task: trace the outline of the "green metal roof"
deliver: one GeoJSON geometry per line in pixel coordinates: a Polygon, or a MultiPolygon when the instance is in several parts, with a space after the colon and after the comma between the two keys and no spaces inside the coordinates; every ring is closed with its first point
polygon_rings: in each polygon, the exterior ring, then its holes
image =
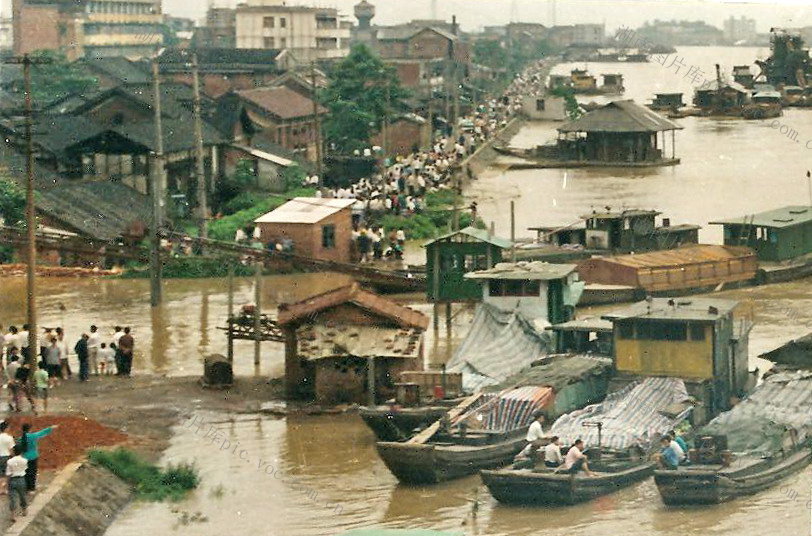
{"type": "Polygon", "coordinates": [[[472,227],[469,226],[463,229],[440,236],[430,241],[425,243],[423,247],[426,247],[436,242],[445,241],[449,239],[460,235],[469,237],[477,241],[489,243],[503,249],[511,248],[513,246],[512,241],[491,235],[489,231],[472,227]]]}
{"type": "Polygon", "coordinates": [[[784,228],[802,224],[812,221],[812,206],[787,206],[781,208],[752,215],[743,216],[735,218],[710,222],[710,224],[717,225],[741,225],[745,224],[749,225],[752,216],[752,226],[776,228],[784,228]]]}

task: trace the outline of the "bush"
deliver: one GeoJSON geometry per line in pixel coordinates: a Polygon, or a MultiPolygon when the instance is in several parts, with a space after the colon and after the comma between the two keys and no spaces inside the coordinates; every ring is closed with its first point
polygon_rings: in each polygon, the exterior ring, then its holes
{"type": "Polygon", "coordinates": [[[221,212],[226,215],[230,215],[249,208],[262,202],[267,196],[267,194],[252,192],[242,192],[223,204],[220,209],[221,212]]]}
{"type": "Polygon", "coordinates": [[[140,499],[157,502],[166,500],[177,501],[183,499],[189,492],[199,486],[200,480],[198,471],[194,465],[189,463],[171,464],[163,471],[158,467],[141,459],[133,452],[123,448],[118,448],[112,451],[100,450],[93,450],[89,452],[88,457],[92,462],[104,467],[126,482],[134,486],[137,495],[140,499]]]}
{"type": "Polygon", "coordinates": [[[278,195],[270,195],[266,196],[260,201],[248,208],[243,209],[233,214],[211,222],[209,226],[209,237],[213,239],[225,241],[233,241],[236,233],[237,229],[252,226],[255,219],[264,214],[282,205],[291,197],[312,197],[315,193],[315,189],[309,188],[301,188],[287,192],[284,196],[278,195]]]}

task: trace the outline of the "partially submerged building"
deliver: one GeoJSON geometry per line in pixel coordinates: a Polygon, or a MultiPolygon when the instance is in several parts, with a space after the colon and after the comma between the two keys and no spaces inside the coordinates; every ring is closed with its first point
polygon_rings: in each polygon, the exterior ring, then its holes
{"type": "Polygon", "coordinates": [[[649,293],[664,294],[678,291],[712,289],[722,284],[732,284],[749,281],[755,278],[758,270],[758,261],[754,252],[750,248],[713,245],[694,245],[669,250],[609,257],[595,257],[579,262],[578,269],[581,279],[588,284],[616,285],[642,289],[649,293]]]}
{"type": "Polygon", "coordinates": [[[675,131],[684,128],[679,125],[630,100],[617,100],[591,111],[576,120],[566,123],[557,129],[559,134],[557,145],[559,157],[566,160],[632,164],[637,163],[678,163],[675,154],[675,131]],[[671,133],[671,146],[669,152],[666,134],[671,133]]]}
{"type": "Polygon", "coordinates": [[[530,119],[542,121],[564,121],[567,119],[566,102],[563,97],[547,94],[543,95],[528,95],[523,98],[522,105],[523,114],[530,119]]]}
{"type": "Polygon", "coordinates": [[[766,212],[711,222],[714,225],[722,225],[724,230],[724,244],[734,246],[746,246],[755,250],[760,260],[778,262],[802,256],[812,253],[812,206],[788,206],[766,212]]]}
{"type": "Polygon", "coordinates": [[[423,334],[430,320],[423,314],[362,289],[357,282],[292,304],[279,305],[278,321],[285,338],[285,372],[286,392],[288,399],[305,398],[327,405],[342,403],[375,403],[389,399],[395,394],[395,386],[401,372],[423,369],[423,334]]]}
{"type": "Polygon", "coordinates": [[[259,229],[261,243],[288,244],[291,252],[297,255],[315,259],[342,262],[352,262],[352,207],[355,199],[334,199],[299,197],[291,200],[276,209],[261,216],[253,221],[259,229]]]}
{"type": "Polygon", "coordinates": [[[701,404],[695,409],[694,422],[701,422],[731,407],[733,399],[742,397],[746,393],[750,379],[748,368],[748,342],[752,321],[738,310],[740,305],[738,301],[700,298],[653,298],[602,316],[613,323],[616,370],[619,376],[615,381],[622,384],[642,377],[653,376],[681,378],[685,381],[689,391],[701,404]]]}
{"type": "Polygon", "coordinates": [[[609,207],[601,211],[594,210],[589,214],[579,217],[586,222],[585,242],[584,246],[591,249],[603,249],[623,252],[660,250],[698,243],[698,233],[702,226],[686,224],[672,226],[669,218],[664,218],[658,227],[656,218],[663,213],[653,210],[629,209],[614,211],[609,207]]]}

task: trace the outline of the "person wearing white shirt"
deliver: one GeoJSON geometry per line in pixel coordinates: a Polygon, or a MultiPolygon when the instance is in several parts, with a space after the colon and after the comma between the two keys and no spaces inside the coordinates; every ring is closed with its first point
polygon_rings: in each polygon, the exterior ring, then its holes
{"type": "Polygon", "coordinates": [[[526,437],[526,442],[535,444],[537,446],[542,446],[538,443],[546,436],[543,430],[543,425],[546,419],[546,418],[543,412],[539,410],[534,415],[534,419],[528,429],[526,437]]]}
{"type": "Polygon", "coordinates": [[[545,466],[549,468],[558,468],[564,461],[561,451],[559,436],[553,436],[550,443],[545,447],[544,454],[544,458],[545,466]]]}
{"type": "MultiPolygon", "coordinates": [[[[8,421],[2,421],[0,424],[0,466],[1,474],[5,475],[7,463],[11,457],[15,443],[14,437],[7,433],[8,425],[8,421]]],[[[5,494],[7,485],[6,479],[0,479],[0,489],[5,494]]]]}
{"type": "Polygon", "coordinates": [[[101,342],[101,338],[96,325],[90,325],[90,331],[87,343],[88,349],[88,356],[89,368],[94,375],[99,375],[98,354],[101,342]]]}
{"type": "Polygon", "coordinates": [[[23,326],[23,330],[18,333],[16,339],[16,345],[20,350],[22,357],[24,360],[29,358],[28,351],[29,353],[29,339],[28,341],[29,333],[28,326],[27,324],[23,326]]]}
{"type": "Polygon", "coordinates": [[[675,441],[673,437],[669,435],[670,442],[669,445],[674,451],[677,455],[678,459],[682,462],[686,459],[686,455],[679,443],[675,441]]]}
{"type": "Polygon", "coordinates": [[[577,439],[574,444],[569,450],[564,461],[564,467],[568,473],[575,474],[582,469],[587,476],[595,476],[589,469],[587,456],[583,452],[584,443],[581,439],[577,439]]]}
{"type": "Polygon", "coordinates": [[[17,502],[21,508],[23,516],[27,515],[27,490],[25,477],[28,461],[22,455],[22,447],[19,445],[14,445],[13,450],[13,456],[6,463],[5,473],[8,478],[8,491],[11,516],[10,520],[13,524],[16,520],[15,514],[17,509],[17,502]]]}

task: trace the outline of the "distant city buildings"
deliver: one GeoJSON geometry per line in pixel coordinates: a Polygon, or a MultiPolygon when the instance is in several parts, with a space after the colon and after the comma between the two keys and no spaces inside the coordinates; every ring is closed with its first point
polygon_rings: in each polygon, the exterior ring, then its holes
{"type": "Polygon", "coordinates": [[[756,25],[756,20],[744,17],[736,18],[732,16],[724,21],[724,36],[727,41],[732,44],[754,40],[757,36],[756,25]]]}
{"type": "Polygon", "coordinates": [[[13,23],[11,18],[7,18],[0,16],[0,53],[12,51],[13,46],[13,23]]]}
{"type": "Polygon", "coordinates": [[[351,21],[344,21],[336,9],[286,5],[283,0],[250,0],[236,7],[236,47],[244,48],[279,49],[289,51],[295,59],[301,62],[336,59],[344,57],[349,53],[352,25],[351,21]]]}
{"type": "Polygon", "coordinates": [[[721,45],[725,44],[725,36],[722,30],[704,22],[698,21],[672,21],[655,20],[647,22],[635,31],[637,37],[642,41],[662,46],[721,45]]]}
{"type": "Polygon", "coordinates": [[[199,47],[218,48],[232,48],[236,47],[236,8],[217,7],[211,6],[207,11],[206,16],[205,25],[195,29],[194,45],[199,47]]]}
{"type": "Polygon", "coordinates": [[[12,0],[13,29],[13,50],[16,55],[44,49],[63,51],[70,60],[85,57],[103,57],[124,56],[130,58],[138,58],[150,55],[163,44],[163,17],[161,9],[161,0],[12,0]]]}
{"type": "Polygon", "coordinates": [[[599,46],[603,45],[606,39],[606,30],[604,24],[573,24],[575,25],[554,26],[548,30],[548,39],[555,45],[559,47],[564,47],[576,45],[586,45],[599,46]]]}

